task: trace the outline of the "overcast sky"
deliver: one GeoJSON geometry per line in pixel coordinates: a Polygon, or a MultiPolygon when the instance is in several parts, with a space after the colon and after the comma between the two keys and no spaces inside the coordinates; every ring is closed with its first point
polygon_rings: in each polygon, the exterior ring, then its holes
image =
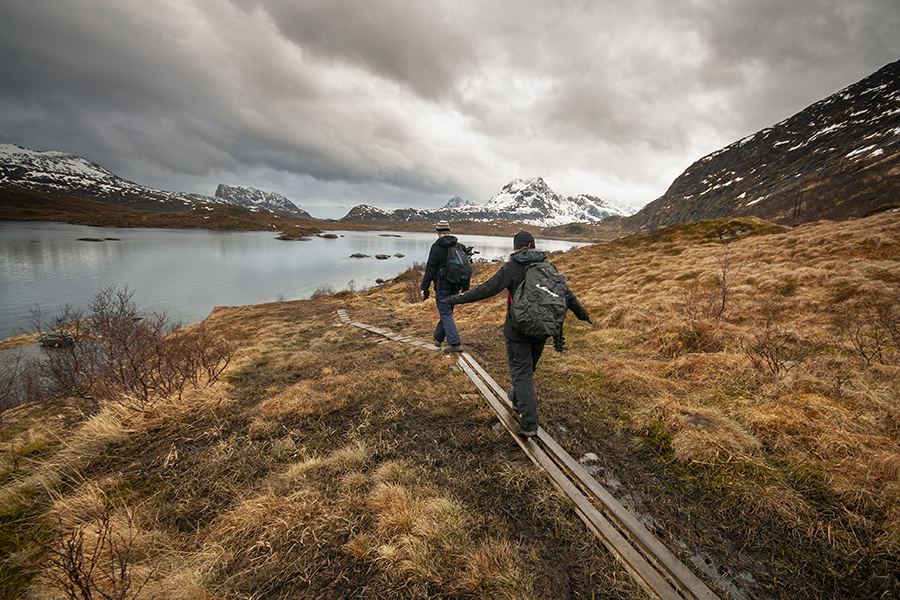
{"type": "Polygon", "coordinates": [[[514,179],[541,176],[555,192],[565,195],[589,194],[638,208],[662,195],[674,179],[698,158],[782,120],[900,58],[900,0],[1,0],[0,15],[0,141],[40,150],[60,150],[87,157],[128,180],[155,188],[212,195],[219,182],[279,192],[317,217],[340,217],[358,203],[385,208],[437,208],[458,195],[482,204],[514,179]]]}

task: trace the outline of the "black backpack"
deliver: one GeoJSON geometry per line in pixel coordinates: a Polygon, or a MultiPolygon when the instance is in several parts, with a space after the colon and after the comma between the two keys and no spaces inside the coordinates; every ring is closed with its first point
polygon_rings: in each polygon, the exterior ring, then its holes
{"type": "Polygon", "coordinates": [[[528,264],[525,269],[525,278],[513,294],[510,310],[516,329],[523,334],[534,337],[554,336],[561,333],[567,310],[567,277],[558,272],[554,265],[544,261],[528,264]]]}
{"type": "Polygon", "coordinates": [[[472,267],[468,252],[465,246],[458,242],[452,246],[448,247],[447,254],[447,258],[441,269],[441,273],[445,279],[467,290],[472,272],[472,267]]]}

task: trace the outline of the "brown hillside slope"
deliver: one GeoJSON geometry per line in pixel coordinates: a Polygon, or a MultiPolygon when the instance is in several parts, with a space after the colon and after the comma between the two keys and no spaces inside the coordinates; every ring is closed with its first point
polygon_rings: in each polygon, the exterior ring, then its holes
{"type": "MultiPolygon", "coordinates": [[[[360,294],[345,292],[321,300],[217,309],[205,322],[237,344],[238,356],[223,382],[140,414],[70,399],[66,406],[29,407],[3,415],[2,522],[6,531],[69,535],[98,514],[111,514],[114,530],[135,535],[131,558],[134,577],[151,574],[141,597],[171,598],[471,598],[638,598],[643,596],[540,473],[527,463],[467,379],[441,354],[397,344],[340,322],[335,311],[342,307],[357,321],[428,340],[437,315],[432,301],[410,303],[407,284],[418,280],[409,272],[391,285],[360,294]]],[[[731,589],[751,598],[883,598],[900,594],[900,336],[900,213],[838,223],[822,222],[789,229],[753,219],[701,222],[578,249],[552,258],[591,313],[594,325],[568,320],[566,353],[547,349],[536,374],[542,424],[575,458],[597,456],[587,463],[600,481],[690,566],[705,565],[700,572],[726,598],[731,589]]],[[[499,297],[457,308],[457,322],[470,351],[501,384],[508,384],[501,328],[506,299],[499,297]]],[[[23,534],[4,533],[4,590],[51,598],[53,569],[23,534]]],[[[498,267],[482,265],[476,283],[498,267]]]]}

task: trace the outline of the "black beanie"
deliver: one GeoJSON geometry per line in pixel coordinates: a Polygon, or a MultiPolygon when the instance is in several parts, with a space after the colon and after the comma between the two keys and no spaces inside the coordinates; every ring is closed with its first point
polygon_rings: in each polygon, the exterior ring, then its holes
{"type": "Polygon", "coordinates": [[[514,250],[518,250],[529,246],[534,247],[534,237],[529,233],[525,231],[521,231],[514,236],[514,250]]]}
{"type": "Polygon", "coordinates": [[[446,232],[448,233],[451,231],[449,223],[445,221],[442,221],[436,224],[436,231],[440,233],[446,232]]]}

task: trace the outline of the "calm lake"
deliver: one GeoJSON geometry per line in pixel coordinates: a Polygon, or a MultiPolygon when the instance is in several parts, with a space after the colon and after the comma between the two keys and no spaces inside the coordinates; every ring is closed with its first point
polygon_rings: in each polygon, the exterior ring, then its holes
{"type": "MultiPolygon", "coordinates": [[[[217,305],[246,305],[308,298],[315,290],[329,285],[336,291],[352,288],[360,290],[374,286],[377,279],[388,279],[425,260],[436,237],[435,233],[333,232],[338,238],[313,237],[310,241],[277,241],[275,232],[223,232],[219,231],[119,228],[101,228],[55,223],[25,222],[0,222],[0,339],[32,330],[29,311],[37,304],[51,320],[63,304],[82,309],[102,290],[113,285],[133,291],[136,304],[144,311],[167,312],[171,321],[188,324],[203,320],[217,305]],[[390,255],[388,260],[376,260],[376,254],[390,255]],[[369,258],[350,258],[354,254],[366,254],[369,258]]],[[[458,235],[461,242],[478,250],[477,259],[505,261],[512,249],[511,238],[458,235]]],[[[547,251],[566,250],[583,244],[538,239],[535,246],[547,251]]]]}

